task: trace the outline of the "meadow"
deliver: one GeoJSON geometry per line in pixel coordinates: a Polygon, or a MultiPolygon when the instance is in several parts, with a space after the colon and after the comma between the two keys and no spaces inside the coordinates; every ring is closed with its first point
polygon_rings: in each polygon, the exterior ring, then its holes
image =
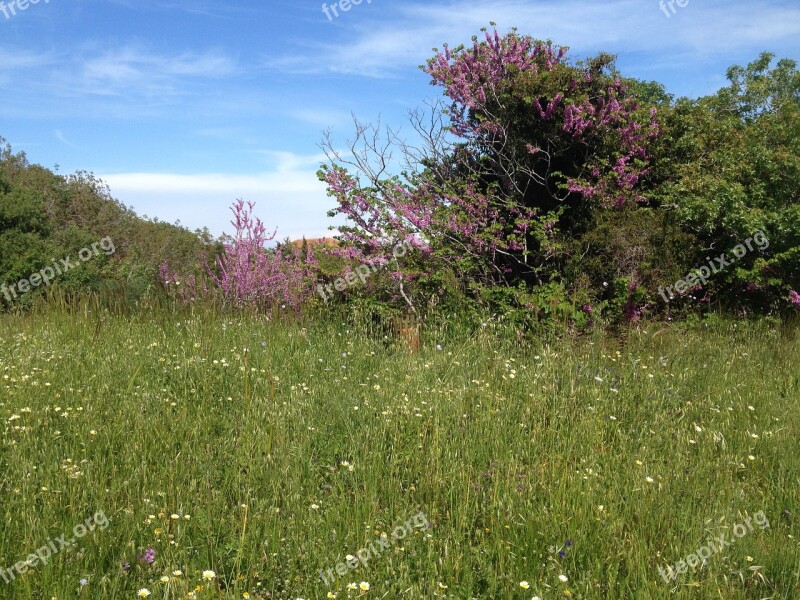
{"type": "Polygon", "coordinates": [[[518,337],[509,326],[492,321],[472,327],[444,321],[426,326],[418,354],[358,319],[301,321],[199,312],[117,316],[57,311],[25,316],[0,315],[0,569],[0,597],[19,599],[124,598],[408,598],[499,599],[800,598],[799,498],[800,466],[798,339],[762,324],[722,322],[703,325],[644,325],[617,336],[599,333],[573,337],[518,337]],[[667,582],[661,573],[722,535],[730,542],[667,582]],[[46,564],[35,552],[49,546],[46,564]],[[753,524],[742,536],[736,526],[753,524]]]}

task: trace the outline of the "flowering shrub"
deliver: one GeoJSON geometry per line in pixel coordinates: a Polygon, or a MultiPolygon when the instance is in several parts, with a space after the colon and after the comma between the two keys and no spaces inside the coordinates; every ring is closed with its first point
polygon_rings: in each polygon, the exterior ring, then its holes
{"type": "Polygon", "coordinates": [[[234,235],[227,238],[224,247],[224,252],[216,257],[213,266],[204,263],[205,272],[199,277],[190,273],[182,276],[167,263],[163,264],[160,271],[161,279],[167,287],[173,287],[180,298],[187,302],[210,294],[218,295],[229,306],[265,309],[279,305],[288,306],[297,311],[311,295],[316,271],[316,261],[309,247],[303,256],[299,249],[279,247],[274,250],[266,250],[265,245],[276,237],[276,231],[268,234],[265,226],[259,218],[253,216],[254,203],[241,200],[235,202],[231,208],[234,218],[231,222],[235,229],[234,235]]]}
{"type": "Polygon", "coordinates": [[[638,104],[619,78],[610,79],[602,70],[611,65],[611,57],[602,55],[580,67],[571,67],[564,60],[568,49],[511,33],[503,37],[494,31],[485,33],[485,41],[474,40],[472,48],[460,47],[452,51],[447,47],[430,60],[425,70],[453,102],[449,112],[453,132],[469,141],[474,148],[486,151],[494,172],[527,198],[526,189],[531,185],[542,196],[565,201],[571,193],[607,205],[621,206],[628,201],[646,202],[636,186],[648,172],[648,142],[660,134],[655,108],[650,108],[643,123],[637,116],[638,104]],[[557,166],[561,174],[552,173],[552,166],[557,166]]]}
{"type": "MultiPolygon", "coordinates": [[[[470,47],[446,48],[430,59],[424,69],[452,103],[444,112],[449,123],[439,131],[426,131],[429,148],[425,156],[417,157],[417,171],[391,177],[384,176],[387,155],[375,154],[379,168],[372,168],[364,161],[365,154],[351,146],[355,159],[349,171],[334,151],[318,174],[338,203],[331,216],[344,215],[349,226],[342,228],[344,246],[338,253],[363,262],[386,260],[390,246],[404,240],[417,250],[417,262],[408,261],[392,275],[398,286],[417,280],[430,296],[443,291],[443,272],[457,273],[466,287],[503,285],[542,284],[559,277],[558,264],[564,237],[584,226],[593,211],[645,203],[643,183],[649,171],[649,143],[659,135],[655,109],[642,111],[621,80],[605,73],[612,68],[611,58],[604,55],[577,66],[566,63],[567,49],[512,33],[501,37],[495,30],[470,47]]],[[[368,150],[377,150],[360,126],[357,131],[368,150]]]]}

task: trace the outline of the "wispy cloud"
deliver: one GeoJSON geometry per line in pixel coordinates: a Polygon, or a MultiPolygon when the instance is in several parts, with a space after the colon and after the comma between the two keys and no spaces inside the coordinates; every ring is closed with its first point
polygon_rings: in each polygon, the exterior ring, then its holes
{"type": "Polygon", "coordinates": [[[259,12],[254,9],[214,0],[184,0],[180,2],[166,2],[159,0],[98,0],[107,3],[111,3],[138,11],[161,12],[180,12],[207,17],[214,17],[223,18],[238,15],[259,12]]]}
{"type": "Polygon", "coordinates": [[[79,147],[72,143],[68,141],[61,130],[57,129],[54,132],[55,137],[61,142],[65,145],[71,148],[75,149],[79,149],[79,147]]]}
{"type": "MultiPolygon", "coordinates": [[[[303,236],[316,237],[330,234],[323,216],[332,206],[332,200],[327,197],[324,184],[318,181],[315,172],[324,155],[300,155],[289,152],[264,150],[259,152],[272,164],[272,168],[256,174],[215,173],[193,174],[138,172],[101,174],[101,178],[108,183],[113,195],[143,214],[158,214],[162,219],[173,220],[182,219],[184,225],[193,229],[201,228],[209,223],[226,223],[228,206],[238,197],[257,202],[257,214],[269,225],[280,224],[279,237],[299,238],[303,236]]],[[[222,234],[222,228],[212,233],[222,234]]]]}
{"type": "Polygon", "coordinates": [[[181,95],[184,91],[183,87],[187,81],[220,79],[235,75],[237,71],[236,63],[221,51],[207,51],[203,53],[185,52],[175,55],[161,55],[132,47],[104,52],[100,56],[89,57],[80,65],[78,84],[84,92],[102,95],[133,95],[151,97],[169,95],[181,95]]]}
{"type": "Polygon", "coordinates": [[[733,4],[719,0],[691,4],[668,20],[656,1],[616,0],[589,3],[577,0],[556,3],[542,0],[455,0],[445,5],[405,2],[365,15],[365,19],[340,19],[338,24],[348,32],[338,42],[297,48],[293,54],[266,60],[265,65],[281,71],[301,73],[339,73],[380,78],[389,77],[411,64],[422,64],[431,54],[431,48],[447,43],[469,42],[469,39],[454,39],[453,32],[476,31],[494,21],[502,32],[513,26],[525,33],[569,46],[578,53],[593,53],[599,50],[657,55],[669,52],[674,64],[676,48],[680,48],[677,60],[684,62],[732,52],[750,46],[759,50],[766,49],[778,42],[796,40],[800,34],[800,7],[769,0],[757,3],[733,4]]]}
{"type": "Polygon", "coordinates": [[[18,48],[7,46],[0,46],[0,74],[16,70],[36,69],[55,64],[55,59],[52,53],[34,53],[22,51],[18,48]]]}
{"type": "Polygon", "coordinates": [[[5,90],[6,102],[0,103],[0,116],[14,117],[80,114],[95,114],[129,119],[156,115],[166,107],[182,105],[185,112],[187,102],[193,102],[191,108],[201,112],[204,105],[226,101],[213,93],[222,85],[242,74],[243,69],[225,50],[215,49],[177,52],[158,52],[133,42],[114,49],[95,41],[87,41],[67,53],[46,52],[25,48],[0,48],[0,84],[5,90]]]}
{"type": "Polygon", "coordinates": [[[287,111],[288,116],[301,122],[313,125],[318,126],[324,129],[338,125],[348,124],[352,122],[351,112],[341,110],[335,110],[315,108],[299,108],[287,111]]]}

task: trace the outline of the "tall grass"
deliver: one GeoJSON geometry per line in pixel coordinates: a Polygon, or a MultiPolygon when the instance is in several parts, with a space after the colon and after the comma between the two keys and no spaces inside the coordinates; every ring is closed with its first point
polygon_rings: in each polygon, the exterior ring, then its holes
{"type": "Polygon", "coordinates": [[[387,332],[332,320],[295,324],[279,318],[235,317],[200,308],[193,316],[159,308],[151,313],[119,314],[101,305],[0,319],[0,505],[0,566],[6,569],[101,510],[110,522],[6,585],[0,575],[0,598],[134,598],[145,588],[156,598],[327,598],[566,598],[791,598],[798,594],[798,508],[800,469],[798,340],[760,326],[728,324],[694,329],[641,329],[621,339],[598,336],[575,339],[524,340],[495,322],[468,329],[452,321],[426,328],[421,353],[411,354],[387,332]],[[665,584],[658,570],[683,558],[761,510],[770,527],[754,529],[698,567],[665,584]],[[389,548],[327,586],[319,576],[383,534],[392,542],[389,548]],[[413,527],[404,539],[393,539],[393,532],[421,511],[430,527],[413,527]],[[157,551],[152,565],[138,558],[149,548],[157,551]]]}

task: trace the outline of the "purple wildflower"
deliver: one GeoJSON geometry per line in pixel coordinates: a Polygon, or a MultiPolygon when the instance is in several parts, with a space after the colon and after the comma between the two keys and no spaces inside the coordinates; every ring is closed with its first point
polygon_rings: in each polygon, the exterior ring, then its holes
{"type": "Polygon", "coordinates": [[[150,565],[154,564],[156,553],[155,549],[150,548],[145,551],[144,555],[139,555],[139,560],[143,561],[150,565]]]}

